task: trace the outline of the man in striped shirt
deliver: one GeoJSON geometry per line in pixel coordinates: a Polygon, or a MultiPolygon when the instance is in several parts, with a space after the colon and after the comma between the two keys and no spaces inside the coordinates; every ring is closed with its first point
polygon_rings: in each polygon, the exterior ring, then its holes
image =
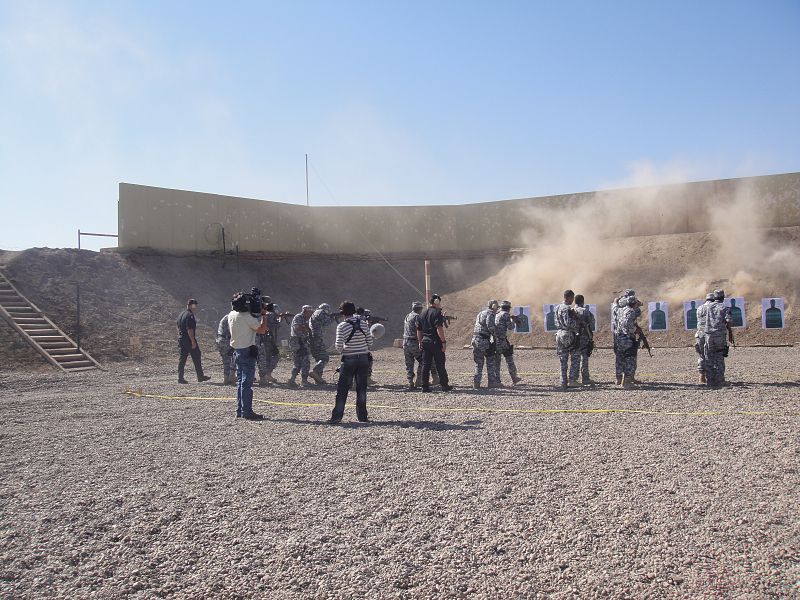
{"type": "Polygon", "coordinates": [[[356,411],[358,420],[362,422],[368,422],[366,402],[367,385],[370,369],[371,356],[369,352],[373,343],[373,337],[366,319],[355,314],[355,304],[350,301],[344,301],[340,306],[340,310],[345,320],[337,325],[335,346],[341,353],[341,363],[336,396],[335,406],[329,423],[340,423],[343,417],[346,399],[354,377],[356,382],[356,411]]]}

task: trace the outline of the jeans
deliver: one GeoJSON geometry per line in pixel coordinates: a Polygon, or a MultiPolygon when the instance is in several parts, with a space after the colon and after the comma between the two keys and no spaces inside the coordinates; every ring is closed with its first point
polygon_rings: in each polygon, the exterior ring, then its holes
{"type": "Polygon", "coordinates": [[[235,349],[236,361],[237,387],[237,416],[246,416],[253,413],[252,403],[253,397],[253,393],[252,388],[255,376],[256,364],[256,357],[252,356],[248,347],[241,349],[235,349]]]}
{"type": "Polygon", "coordinates": [[[197,343],[193,349],[191,346],[191,340],[188,338],[179,338],[178,344],[179,348],[178,379],[183,381],[184,377],[184,371],[188,356],[191,355],[196,373],[198,381],[204,377],[201,360],[201,352],[197,343]]]}
{"type": "Polygon", "coordinates": [[[442,343],[428,338],[424,338],[422,346],[423,357],[422,376],[422,385],[423,389],[429,388],[430,382],[430,376],[432,365],[435,363],[439,378],[442,388],[448,388],[449,380],[445,364],[446,357],[443,348],[442,343]]]}
{"type": "Polygon", "coordinates": [[[339,420],[343,417],[346,400],[354,377],[356,381],[356,410],[358,421],[367,421],[367,409],[366,405],[367,391],[367,386],[370,368],[369,353],[362,353],[354,355],[344,355],[342,359],[337,386],[335,405],[332,414],[332,420],[339,420]]]}

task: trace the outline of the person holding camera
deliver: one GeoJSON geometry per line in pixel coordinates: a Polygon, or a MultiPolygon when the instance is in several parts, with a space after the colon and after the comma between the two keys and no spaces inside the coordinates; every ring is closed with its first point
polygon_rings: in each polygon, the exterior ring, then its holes
{"type": "Polygon", "coordinates": [[[265,306],[261,306],[261,315],[260,320],[251,314],[252,306],[252,296],[239,292],[231,300],[232,309],[228,316],[228,322],[231,338],[230,344],[236,356],[237,394],[237,416],[249,420],[262,420],[263,416],[254,412],[252,407],[253,393],[252,388],[255,376],[258,348],[255,343],[257,334],[265,334],[268,330],[268,326],[265,306]]]}
{"type": "Polygon", "coordinates": [[[356,383],[356,409],[357,417],[360,422],[368,422],[366,402],[367,392],[367,385],[370,368],[370,350],[374,341],[367,320],[355,314],[356,308],[352,301],[344,301],[340,306],[340,310],[345,320],[338,325],[336,331],[336,347],[341,353],[341,362],[335,404],[329,423],[340,423],[343,417],[346,400],[354,378],[356,383]]]}
{"type": "Polygon", "coordinates": [[[194,298],[190,298],[187,302],[187,308],[179,316],[177,320],[179,354],[178,373],[178,383],[183,384],[188,384],[184,377],[184,371],[187,360],[191,354],[198,382],[206,381],[212,379],[205,375],[203,371],[201,359],[201,352],[196,337],[196,320],[194,314],[197,309],[198,303],[194,298]]]}

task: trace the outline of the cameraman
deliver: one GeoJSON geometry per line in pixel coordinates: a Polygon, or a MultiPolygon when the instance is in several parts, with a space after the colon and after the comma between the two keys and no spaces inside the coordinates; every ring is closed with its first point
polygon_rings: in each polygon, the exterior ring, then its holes
{"type": "Polygon", "coordinates": [[[253,393],[252,388],[254,382],[258,349],[255,344],[256,334],[265,334],[268,330],[268,326],[265,306],[261,307],[261,320],[250,314],[253,296],[238,292],[231,301],[232,309],[228,316],[228,321],[231,337],[230,344],[236,356],[237,392],[237,416],[250,420],[262,420],[263,416],[254,412],[252,406],[253,393]]]}
{"type": "Polygon", "coordinates": [[[354,377],[356,382],[356,411],[358,420],[362,422],[368,422],[366,402],[367,392],[367,383],[370,366],[370,356],[369,352],[373,343],[373,337],[366,319],[354,314],[356,309],[354,303],[350,301],[344,301],[340,306],[340,310],[345,320],[337,326],[335,347],[341,352],[341,364],[337,388],[335,405],[329,422],[334,424],[342,421],[347,396],[354,377]]]}

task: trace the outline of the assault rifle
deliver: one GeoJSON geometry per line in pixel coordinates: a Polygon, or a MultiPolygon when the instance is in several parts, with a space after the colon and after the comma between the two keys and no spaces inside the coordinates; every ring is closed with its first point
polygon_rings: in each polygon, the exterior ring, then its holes
{"type": "Polygon", "coordinates": [[[456,316],[445,315],[443,314],[444,321],[444,325],[445,327],[449,327],[452,320],[457,320],[456,316]]]}
{"type": "Polygon", "coordinates": [[[641,345],[645,349],[649,352],[648,353],[651,358],[653,357],[650,345],[646,337],[641,328],[637,326],[636,331],[638,334],[638,341],[641,345]]]}
{"type": "Polygon", "coordinates": [[[278,317],[282,320],[287,319],[285,318],[290,318],[290,319],[294,317],[294,314],[290,312],[282,312],[275,315],[278,317]]]}

